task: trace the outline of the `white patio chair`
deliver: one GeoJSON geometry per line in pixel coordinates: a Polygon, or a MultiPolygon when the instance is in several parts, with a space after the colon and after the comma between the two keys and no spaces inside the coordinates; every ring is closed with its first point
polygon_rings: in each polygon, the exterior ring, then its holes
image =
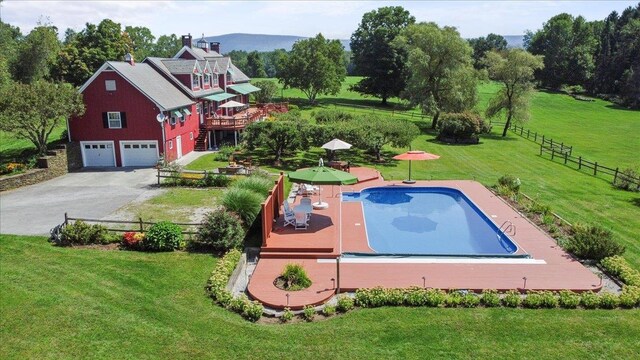
{"type": "Polygon", "coordinates": [[[309,228],[308,227],[308,221],[307,214],[303,212],[296,212],[294,216],[295,220],[295,230],[300,230],[309,228]]]}
{"type": "Polygon", "coordinates": [[[289,202],[286,199],[283,203],[283,207],[284,211],[285,214],[289,214],[293,215],[294,212],[293,211],[290,206],[289,202]]]}
{"type": "Polygon", "coordinates": [[[294,213],[293,212],[289,213],[284,212],[284,221],[283,226],[291,225],[297,228],[296,217],[294,213]]]}

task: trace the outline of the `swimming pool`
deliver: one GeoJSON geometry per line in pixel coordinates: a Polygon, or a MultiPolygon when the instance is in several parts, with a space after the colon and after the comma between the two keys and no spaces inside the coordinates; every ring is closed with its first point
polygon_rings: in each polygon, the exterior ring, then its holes
{"type": "Polygon", "coordinates": [[[471,201],[459,190],[441,187],[394,187],[370,187],[359,192],[342,193],[342,202],[362,202],[369,247],[378,255],[417,255],[499,257],[529,257],[525,254],[516,254],[519,247],[503,232],[471,201]]]}

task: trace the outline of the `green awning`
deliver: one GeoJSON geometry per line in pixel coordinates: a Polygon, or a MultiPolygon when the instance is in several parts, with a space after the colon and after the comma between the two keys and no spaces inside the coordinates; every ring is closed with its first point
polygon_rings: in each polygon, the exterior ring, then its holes
{"type": "Polygon", "coordinates": [[[189,110],[185,108],[184,110],[183,108],[183,112],[187,115],[190,115],[191,114],[190,110],[189,110]]]}
{"type": "Polygon", "coordinates": [[[173,111],[172,110],[172,114],[177,117],[181,117],[183,116],[181,112],[177,110],[173,111]]]}
{"type": "Polygon", "coordinates": [[[235,94],[231,94],[224,92],[222,93],[221,93],[210,95],[204,97],[205,99],[218,102],[223,101],[236,96],[235,94]]]}
{"type": "Polygon", "coordinates": [[[243,84],[239,84],[229,85],[228,87],[237,92],[243,95],[245,95],[253,92],[260,91],[261,89],[249,83],[241,83],[243,84]]]}

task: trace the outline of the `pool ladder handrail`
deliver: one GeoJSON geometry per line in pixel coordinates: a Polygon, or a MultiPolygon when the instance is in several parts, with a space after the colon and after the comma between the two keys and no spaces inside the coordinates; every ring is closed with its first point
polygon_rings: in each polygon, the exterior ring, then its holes
{"type": "Polygon", "coordinates": [[[514,236],[516,235],[516,226],[509,220],[504,221],[502,224],[499,228],[503,233],[507,235],[514,236]]]}

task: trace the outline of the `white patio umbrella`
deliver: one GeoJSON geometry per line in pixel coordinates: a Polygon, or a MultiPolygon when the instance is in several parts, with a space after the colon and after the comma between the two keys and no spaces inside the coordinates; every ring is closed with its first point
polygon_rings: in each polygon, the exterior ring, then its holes
{"type": "Polygon", "coordinates": [[[322,149],[323,148],[331,152],[331,154],[330,158],[333,159],[335,150],[349,149],[353,146],[352,145],[339,139],[336,138],[322,145],[322,149]]]}
{"type": "Polygon", "coordinates": [[[246,106],[247,105],[242,103],[232,100],[220,105],[220,108],[233,108],[246,106]]]}

